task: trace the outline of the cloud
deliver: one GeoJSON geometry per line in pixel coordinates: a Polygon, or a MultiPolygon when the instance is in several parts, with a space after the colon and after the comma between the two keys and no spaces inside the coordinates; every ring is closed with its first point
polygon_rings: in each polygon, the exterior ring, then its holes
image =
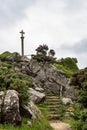
{"type": "Polygon", "coordinates": [[[81,54],[87,53],[87,39],[82,39],[82,40],[76,43],[73,44],[75,45],[69,45],[65,44],[67,45],[62,45],[60,48],[64,50],[65,50],[78,54],[82,55],[81,54]]]}
{"type": "MultiPolygon", "coordinates": [[[[86,44],[87,30],[87,0],[23,0],[0,0],[0,53],[7,50],[10,51],[16,51],[20,52],[20,45],[21,47],[20,39],[20,35],[19,33],[23,28],[25,32],[25,54],[31,54],[35,52],[34,50],[41,44],[48,44],[49,48],[53,48],[56,52],[58,58],[68,56],[76,56],[81,55],[83,58],[82,54],[84,54],[84,50],[86,53],[86,48],[83,46],[87,46],[86,44]],[[82,42],[81,39],[85,39],[82,42]]],[[[83,62],[85,66],[87,64],[86,62],[83,62]]],[[[79,58],[80,62],[81,58],[79,58]]]]}
{"type": "Polygon", "coordinates": [[[23,0],[25,1],[17,0],[0,0],[0,27],[2,27],[2,26],[6,28],[6,26],[10,25],[9,26],[13,25],[13,23],[14,23],[20,19],[23,19],[21,18],[25,17],[24,10],[30,6],[32,6],[32,2],[33,2],[35,0],[31,0],[33,1],[31,2],[30,0],[23,0]]]}

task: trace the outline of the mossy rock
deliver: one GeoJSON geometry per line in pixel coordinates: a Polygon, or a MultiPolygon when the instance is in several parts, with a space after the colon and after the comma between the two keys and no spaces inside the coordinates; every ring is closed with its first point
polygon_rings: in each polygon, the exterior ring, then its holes
{"type": "Polygon", "coordinates": [[[5,52],[1,54],[0,55],[0,59],[2,60],[6,60],[7,57],[11,55],[12,54],[8,51],[5,52]]]}

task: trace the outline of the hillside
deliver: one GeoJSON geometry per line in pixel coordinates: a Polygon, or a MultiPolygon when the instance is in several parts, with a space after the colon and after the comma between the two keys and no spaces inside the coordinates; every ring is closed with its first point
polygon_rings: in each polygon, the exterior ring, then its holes
{"type": "MultiPolygon", "coordinates": [[[[86,101],[86,96],[87,95],[82,93],[84,93],[86,89],[86,69],[84,70],[79,70],[77,66],[77,60],[74,58],[66,58],[61,60],[57,60],[52,56],[48,56],[40,54],[35,55],[34,54],[30,60],[26,56],[22,57],[20,54],[16,53],[5,52],[2,54],[0,54],[0,93],[1,97],[0,114],[0,122],[3,123],[5,122],[10,123],[17,125],[21,125],[21,129],[26,130],[29,128],[32,130],[42,130],[41,128],[48,130],[52,129],[48,121],[51,120],[60,120],[65,122],[69,122],[71,125],[73,130],[77,128],[73,125],[76,124],[77,126],[77,121],[82,122],[80,118],[80,114],[79,112],[83,113],[83,109],[86,113],[86,101]],[[79,99],[79,102],[77,99],[79,92],[80,88],[79,90],[74,86],[78,86],[77,85],[82,88],[84,87],[83,91],[81,91],[81,95],[79,99]],[[16,107],[14,102],[11,107],[11,105],[10,105],[12,101],[16,102],[16,107]],[[14,111],[14,107],[15,107],[17,115],[12,111],[14,111]],[[39,123],[35,123],[35,120],[39,121],[37,122],[39,123]],[[17,117],[14,119],[13,115],[17,117]],[[9,117],[8,119],[9,115],[10,113],[10,119],[9,117]],[[85,95],[83,97],[82,94],[85,95]],[[82,104],[82,108],[80,104],[82,104]],[[9,114],[6,113],[9,112],[9,114]]],[[[5,130],[10,129],[10,128],[14,129],[15,128],[11,125],[4,126],[0,125],[0,128],[4,127],[5,130]]],[[[83,124],[81,127],[82,127],[83,130],[83,124]]],[[[19,130],[18,128],[17,126],[17,130],[19,130]]],[[[77,130],[79,130],[78,127],[77,130]]]]}
{"type": "Polygon", "coordinates": [[[76,63],[77,63],[75,60],[75,58],[72,58],[68,57],[64,59],[65,58],[63,58],[57,61],[57,63],[54,63],[54,67],[55,66],[60,69],[64,71],[67,76],[70,77],[72,76],[73,72],[80,70],[79,69],[76,63]]]}

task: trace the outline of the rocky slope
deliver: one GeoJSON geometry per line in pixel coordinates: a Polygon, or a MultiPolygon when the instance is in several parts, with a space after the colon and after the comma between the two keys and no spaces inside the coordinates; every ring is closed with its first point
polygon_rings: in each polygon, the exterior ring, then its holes
{"type": "MultiPolygon", "coordinates": [[[[38,62],[37,60],[33,59],[30,60],[26,57],[21,57],[18,53],[14,53],[10,54],[10,52],[8,55],[0,56],[0,65],[8,69],[9,71],[10,65],[13,70],[9,72],[13,72],[17,74],[19,72],[24,74],[30,77],[32,81],[32,84],[27,91],[29,92],[29,99],[30,99],[27,105],[27,106],[22,104],[21,109],[19,107],[20,105],[18,101],[19,99],[17,96],[17,100],[16,99],[12,94],[9,94],[9,98],[8,96],[6,96],[9,91],[11,92],[15,91],[14,92],[13,95],[17,92],[16,91],[8,90],[11,89],[16,89],[16,86],[12,87],[11,84],[12,79],[8,82],[6,82],[3,79],[3,83],[5,82],[6,86],[5,89],[6,92],[3,100],[2,96],[0,96],[0,100],[1,108],[0,106],[1,111],[0,112],[2,116],[1,116],[1,121],[4,122],[11,122],[14,124],[20,124],[21,122],[21,114],[19,113],[23,113],[30,118],[38,118],[42,116],[41,112],[38,109],[34,104],[35,103],[39,103],[43,102],[46,98],[46,92],[52,93],[55,95],[57,95],[62,98],[62,97],[69,98],[73,100],[75,98],[74,87],[69,85],[69,79],[63,71],[55,67],[55,66],[48,62],[38,62]],[[14,105],[12,104],[15,104],[17,109],[18,115],[20,115],[16,118],[16,113],[14,116],[14,114],[12,110],[14,110],[14,105]],[[6,111],[9,110],[8,115],[6,115],[6,111]],[[13,117],[9,115],[12,113],[13,117]],[[12,100],[11,99],[10,96],[12,96],[12,100]],[[14,101],[13,99],[14,99],[17,101],[14,101]],[[2,119],[2,117],[3,117],[5,118],[2,119]],[[18,105],[16,105],[17,102],[18,105]],[[17,119],[16,121],[15,118],[17,119]],[[7,102],[8,101],[10,102],[7,102]],[[9,118],[10,117],[10,120],[9,118]]],[[[2,84],[1,88],[2,92],[0,92],[0,94],[4,93],[3,86],[2,84]]],[[[5,78],[9,78],[9,76],[5,78]]],[[[21,80],[20,74],[19,76],[20,78],[21,80]]],[[[22,79],[21,84],[23,80],[24,79],[22,79]]],[[[26,85],[28,85],[26,81],[26,85]]],[[[5,73],[6,75],[8,74],[6,73],[5,73]]],[[[1,77],[0,77],[0,78],[4,79],[1,77]]],[[[1,79],[0,81],[1,83],[1,79]]]]}

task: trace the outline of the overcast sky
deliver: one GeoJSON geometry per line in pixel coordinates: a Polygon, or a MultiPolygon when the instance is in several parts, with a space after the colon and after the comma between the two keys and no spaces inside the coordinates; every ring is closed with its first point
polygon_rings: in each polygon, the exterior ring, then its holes
{"type": "Polygon", "coordinates": [[[0,0],[0,53],[7,51],[15,52],[16,51],[20,53],[21,53],[20,33],[19,32],[23,29],[25,32],[25,53],[26,55],[35,53],[35,50],[39,45],[46,44],[48,45],[50,49],[54,49],[56,53],[56,56],[58,59],[64,57],[77,57],[79,63],[78,64],[80,68],[82,68],[87,67],[87,0],[0,0]]]}

